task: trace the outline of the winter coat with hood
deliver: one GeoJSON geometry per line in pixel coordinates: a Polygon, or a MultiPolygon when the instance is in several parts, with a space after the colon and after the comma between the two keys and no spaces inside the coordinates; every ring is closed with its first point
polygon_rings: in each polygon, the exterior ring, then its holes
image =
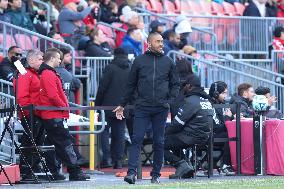
{"type": "Polygon", "coordinates": [[[208,119],[208,110],[213,110],[212,106],[209,100],[210,97],[206,93],[202,87],[195,87],[190,92],[186,94],[185,100],[183,104],[179,109],[177,114],[169,127],[167,127],[166,132],[168,134],[174,134],[178,135],[181,140],[187,144],[191,144],[193,139],[197,143],[204,143],[208,141],[210,130],[208,119]]]}
{"type": "Polygon", "coordinates": [[[169,103],[178,95],[179,89],[179,81],[175,66],[170,58],[162,54],[152,52],[148,50],[146,53],[139,56],[134,60],[129,76],[126,91],[120,105],[124,106],[131,101],[130,100],[135,91],[137,90],[137,98],[135,102],[137,106],[141,106],[164,107],[169,108],[169,103]]]}
{"type": "MultiPolygon", "coordinates": [[[[125,90],[126,90],[126,86],[130,69],[129,67],[130,63],[128,59],[127,55],[116,55],[114,59],[105,69],[98,88],[96,99],[96,102],[95,100],[97,106],[115,106],[119,105],[121,99],[125,90]]],[[[106,111],[106,116],[109,117],[115,117],[115,114],[111,111],[106,111]]]]}
{"type": "MultiPolygon", "coordinates": [[[[239,94],[234,94],[231,99],[230,102],[230,104],[240,103],[240,112],[245,118],[249,118],[253,117],[254,113],[254,111],[252,107],[252,102],[251,102],[247,99],[238,95],[239,94]]],[[[236,112],[234,111],[231,112],[234,114],[236,114],[236,112]]]]}
{"type": "MultiPolygon", "coordinates": [[[[39,105],[44,106],[66,107],[69,107],[68,101],[63,89],[62,82],[60,76],[56,71],[55,69],[44,63],[40,66],[39,72],[40,76],[40,90],[39,105]]],[[[63,110],[42,110],[40,114],[41,114],[42,119],[47,119],[64,118],[68,119],[69,117],[69,111],[63,110]]]]}

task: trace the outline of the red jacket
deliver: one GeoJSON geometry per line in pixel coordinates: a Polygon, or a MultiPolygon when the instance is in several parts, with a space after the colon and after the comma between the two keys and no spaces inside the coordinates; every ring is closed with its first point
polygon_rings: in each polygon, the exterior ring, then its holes
{"type": "MultiPolygon", "coordinates": [[[[63,89],[61,79],[58,73],[51,67],[46,64],[42,64],[39,71],[40,75],[40,91],[39,104],[42,106],[69,107],[68,101],[63,89]]],[[[65,118],[69,118],[69,111],[57,110],[41,110],[41,118],[44,119],[65,118]]]]}
{"type": "MultiPolygon", "coordinates": [[[[126,33],[121,31],[115,30],[116,34],[116,38],[115,40],[116,46],[117,48],[121,46],[122,42],[123,39],[126,34],[126,33]]],[[[126,23],[123,23],[121,27],[123,29],[127,31],[129,27],[128,26],[126,23]]]]}
{"type": "MultiPolygon", "coordinates": [[[[18,74],[18,85],[17,92],[16,89],[16,80],[14,77],[13,82],[14,91],[17,93],[17,103],[21,106],[26,106],[31,104],[36,105],[38,105],[39,98],[40,84],[40,80],[37,71],[31,68],[26,68],[27,72],[25,75],[18,74]]],[[[29,116],[29,111],[25,109],[24,114],[25,116],[29,116]]],[[[34,111],[35,115],[40,116],[39,111],[34,111]]],[[[21,112],[19,115],[21,116],[21,112]]]]}

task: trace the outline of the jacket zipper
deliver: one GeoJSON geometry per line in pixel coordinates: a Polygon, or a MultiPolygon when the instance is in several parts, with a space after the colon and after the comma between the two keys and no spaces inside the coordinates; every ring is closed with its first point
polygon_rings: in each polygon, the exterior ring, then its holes
{"type": "Polygon", "coordinates": [[[154,57],[154,63],[153,67],[154,65],[153,76],[153,103],[155,99],[155,87],[154,89],[155,86],[155,82],[154,84],[155,80],[155,75],[156,75],[155,71],[156,67],[156,63],[155,56],[154,57]]]}

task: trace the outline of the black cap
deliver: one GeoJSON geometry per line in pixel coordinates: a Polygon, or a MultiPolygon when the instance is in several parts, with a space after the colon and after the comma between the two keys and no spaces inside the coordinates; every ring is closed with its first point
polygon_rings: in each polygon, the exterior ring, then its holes
{"type": "Polygon", "coordinates": [[[200,79],[197,75],[193,74],[189,75],[186,79],[185,84],[190,84],[191,86],[200,87],[201,87],[201,83],[200,79]]]}
{"type": "Polygon", "coordinates": [[[167,24],[163,22],[160,22],[159,20],[155,20],[151,22],[149,26],[151,29],[157,28],[159,26],[163,26],[167,24]]]}
{"type": "Polygon", "coordinates": [[[284,32],[284,27],[280,26],[278,27],[276,27],[274,31],[274,37],[281,37],[281,33],[284,32]]]}

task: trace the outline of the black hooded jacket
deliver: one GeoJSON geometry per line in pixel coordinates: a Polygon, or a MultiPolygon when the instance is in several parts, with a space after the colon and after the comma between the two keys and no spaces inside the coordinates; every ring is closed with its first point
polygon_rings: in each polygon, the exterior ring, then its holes
{"type": "Polygon", "coordinates": [[[121,106],[125,106],[130,100],[135,91],[137,90],[137,94],[136,105],[145,106],[160,106],[169,107],[169,102],[175,98],[178,94],[179,90],[179,81],[175,66],[170,58],[162,54],[158,54],[148,51],[146,53],[139,56],[135,59],[130,72],[126,90],[126,92],[120,104],[121,106]]]}
{"type": "MultiPolygon", "coordinates": [[[[125,90],[126,90],[126,85],[130,69],[129,66],[130,63],[128,59],[127,55],[118,55],[120,56],[115,56],[114,60],[105,68],[102,78],[100,79],[100,83],[98,89],[95,102],[97,106],[115,106],[119,105],[121,99],[125,90]]],[[[106,111],[106,116],[111,117],[115,117],[115,114],[110,111],[106,111]]]]}
{"type": "Polygon", "coordinates": [[[166,132],[168,134],[178,134],[180,139],[187,144],[191,144],[193,139],[197,143],[204,143],[209,139],[210,129],[208,121],[208,110],[212,110],[212,105],[208,99],[210,98],[206,93],[202,87],[196,87],[191,91],[187,94],[185,100],[183,104],[179,109],[177,114],[169,127],[167,127],[166,132]]]}
{"type": "Polygon", "coordinates": [[[6,57],[7,58],[4,58],[2,62],[0,64],[0,79],[6,80],[12,82],[14,77],[15,71],[17,70],[13,63],[6,57]]]}

